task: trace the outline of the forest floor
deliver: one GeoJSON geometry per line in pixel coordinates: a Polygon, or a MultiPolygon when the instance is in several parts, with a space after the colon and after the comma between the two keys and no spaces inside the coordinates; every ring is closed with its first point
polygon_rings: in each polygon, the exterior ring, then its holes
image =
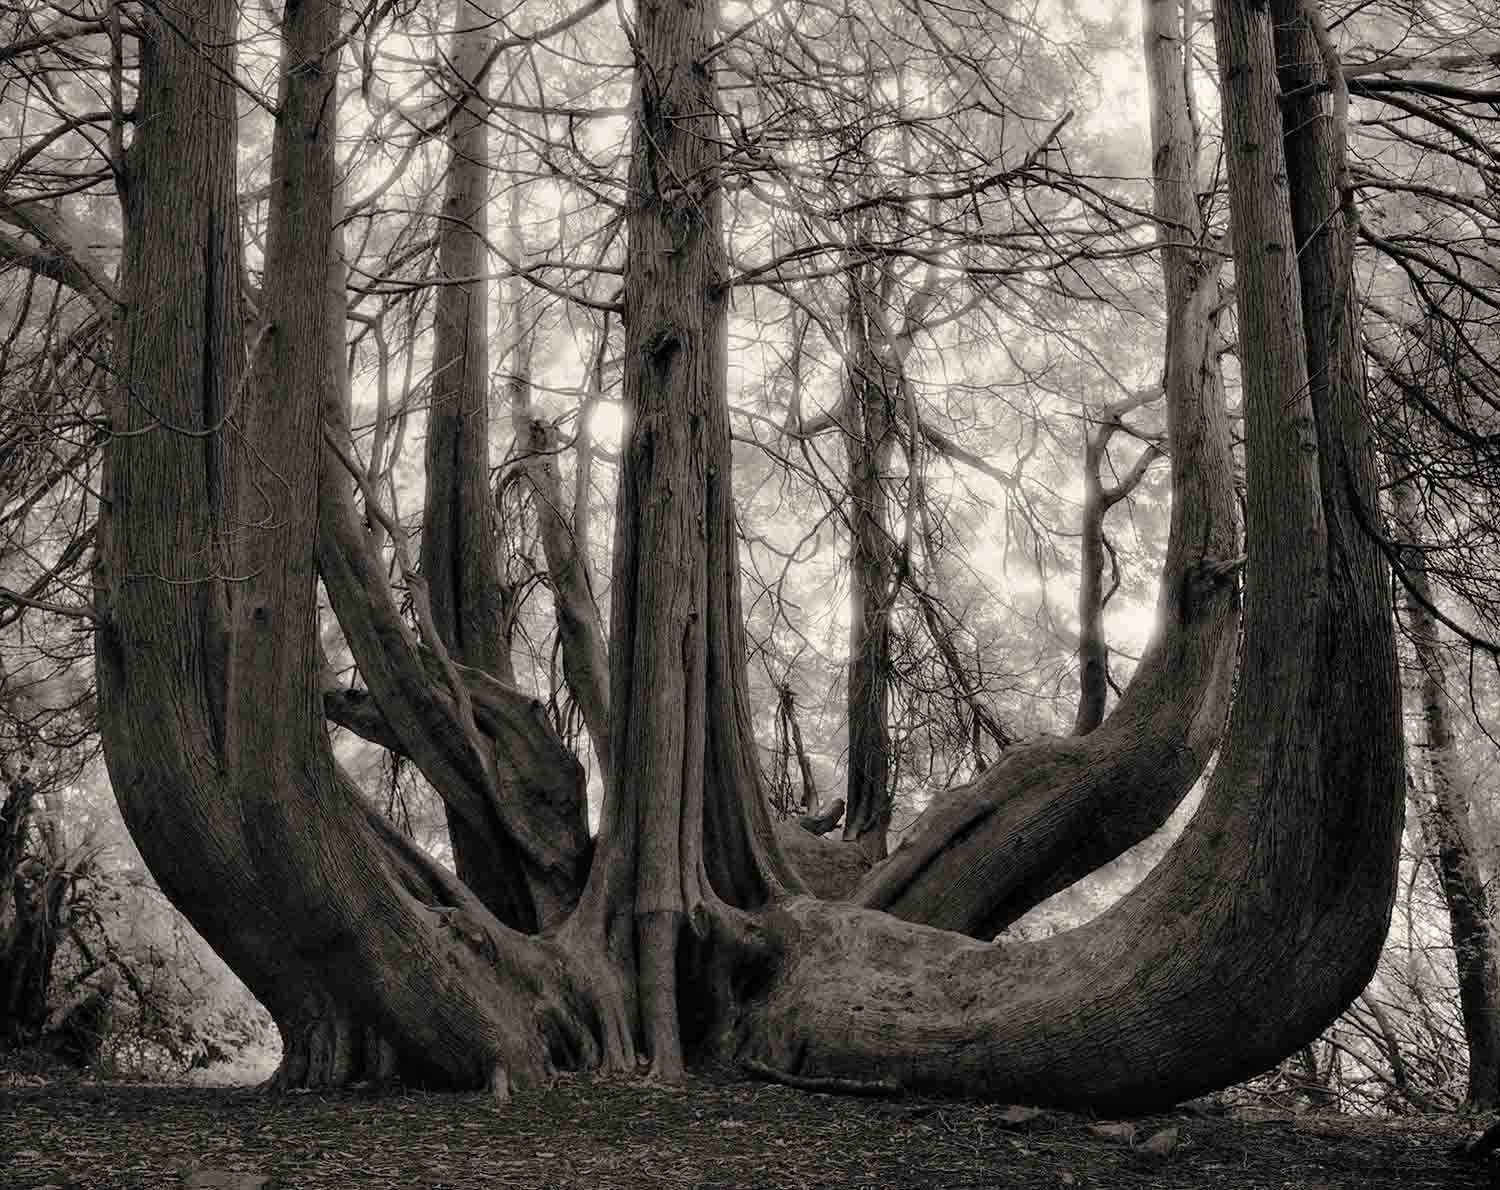
{"type": "Polygon", "coordinates": [[[490,1097],[389,1090],[271,1096],[242,1088],[136,1084],[0,1072],[0,1187],[9,1190],[313,1190],[352,1188],[419,1190],[502,1187],[602,1190],[744,1188],[1047,1188],[1215,1187],[1221,1190],[1425,1190],[1500,1187],[1500,1162],[1464,1157],[1456,1151],[1478,1125],[1449,1117],[1373,1119],[1252,1109],[1179,1111],[1122,1122],[991,1105],[906,1098],[873,1099],[812,1093],[761,1083],[696,1078],[679,1090],[623,1078],[571,1077],[500,1104],[490,1097]]]}

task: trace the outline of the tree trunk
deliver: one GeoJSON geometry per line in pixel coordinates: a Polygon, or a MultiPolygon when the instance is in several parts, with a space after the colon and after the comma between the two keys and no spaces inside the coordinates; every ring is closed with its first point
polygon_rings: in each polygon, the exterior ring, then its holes
{"type": "MultiPolygon", "coordinates": [[[[656,1077],[678,1078],[684,1065],[677,982],[680,930],[690,924],[696,947],[729,928],[731,906],[751,906],[800,883],[775,845],[750,717],[734,517],[726,381],[727,289],[721,227],[720,132],[716,76],[708,54],[718,35],[718,5],[649,0],[639,6],[634,38],[638,89],[626,219],[624,398],[627,419],[617,506],[610,635],[612,763],[595,862],[576,923],[637,976],[639,1034],[656,1077]]],[[[705,974],[688,985],[690,1007],[729,998],[730,990],[705,974]]]]}
{"type": "Polygon", "coordinates": [[[1147,0],[1145,53],[1152,89],[1153,171],[1168,313],[1165,386],[1173,497],[1169,538],[1157,605],[1158,628],[1122,698],[1102,725],[1085,736],[1047,737],[1013,747],[971,784],[937,799],[907,832],[895,853],[871,872],[854,895],[857,903],[921,922],[988,938],[1051,894],[1063,889],[1155,831],[1186,795],[1221,739],[1234,671],[1238,620],[1237,589],[1238,513],[1218,357],[1216,263],[1202,236],[1195,195],[1195,131],[1185,90],[1182,41],[1173,0],[1147,0]]]}
{"type": "MultiPolygon", "coordinates": [[[[579,710],[606,783],[610,780],[609,729],[609,653],[588,573],[588,539],[579,529],[586,526],[586,518],[580,516],[578,500],[586,497],[586,487],[578,486],[571,514],[564,499],[557,461],[560,445],[556,428],[531,414],[530,344],[518,345],[520,359],[510,381],[512,423],[523,469],[536,511],[562,653],[564,679],[579,710]]],[[[579,467],[586,467],[587,435],[579,429],[579,467]]]]}
{"type": "MultiPolygon", "coordinates": [[[[487,236],[490,166],[485,83],[478,79],[492,40],[490,14],[472,0],[456,0],[449,61],[454,110],[446,131],[449,154],[444,203],[438,231],[440,275],[449,282],[437,288],[431,402],[427,423],[425,496],[420,562],[438,635],[455,660],[514,684],[490,493],[487,236]]],[[[458,875],[502,922],[530,932],[565,913],[577,889],[556,890],[509,834],[494,807],[477,817],[444,805],[458,875]]]]}
{"type": "Polygon", "coordinates": [[[0,923],[6,922],[11,912],[13,891],[19,878],[19,869],[25,854],[25,846],[35,793],[35,784],[25,776],[4,781],[5,797],[0,804],[0,923]]]}
{"type": "Polygon", "coordinates": [[[26,842],[30,821],[37,808],[36,786],[29,778],[20,777],[8,782],[5,800],[0,805],[0,1045],[31,1043],[39,1037],[47,1021],[54,963],[64,928],[67,895],[71,881],[62,862],[44,863],[27,854],[26,842]]]}
{"type": "Polygon", "coordinates": [[[886,485],[894,443],[893,377],[878,347],[884,340],[880,309],[886,265],[864,261],[865,247],[856,236],[849,273],[847,375],[850,397],[842,436],[848,459],[850,549],[850,638],[847,689],[848,752],[844,840],[854,842],[870,861],[885,858],[892,814],[891,741],[889,721],[891,620],[894,601],[890,500],[886,485]]]}
{"type": "Polygon", "coordinates": [[[1108,647],[1103,625],[1104,603],[1103,579],[1106,560],[1104,521],[1106,511],[1102,481],[1099,474],[1104,449],[1102,427],[1098,430],[1085,421],[1084,490],[1080,537],[1079,624],[1078,660],[1079,664],[1079,695],[1073,731],[1076,736],[1088,735],[1102,723],[1107,705],[1109,684],[1108,647]]]}

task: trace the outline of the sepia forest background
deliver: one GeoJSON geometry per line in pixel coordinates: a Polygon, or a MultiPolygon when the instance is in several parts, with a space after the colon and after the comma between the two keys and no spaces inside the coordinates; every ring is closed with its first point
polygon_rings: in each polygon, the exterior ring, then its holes
{"type": "Polygon", "coordinates": [[[1317,1108],[1395,1113],[1500,1105],[1500,44],[1488,6],[1470,0],[4,0],[0,3],[0,1043],[151,1078],[232,1062],[284,1087],[402,1075],[449,1085],[525,1085],[539,1070],[730,1061],[760,1077],[830,1089],[926,1087],[1044,1102],[1166,1102],[1252,1076],[1254,1092],[1317,1108]],[[1153,1071],[1092,1072],[1086,1024],[1055,1081],[935,1054],[957,1007],[991,991],[924,996],[876,914],[924,929],[933,968],[1023,957],[1002,976],[1029,997],[1016,1028],[1098,1014],[1068,1009],[1069,938],[1085,922],[1157,934],[1127,893],[1198,940],[1215,989],[1136,982],[1110,992],[1154,1054],[1180,1003],[1228,1017],[1273,995],[1227,961],[1255,952],[1193,916],[1255,884],[1246,870],[1190,850],[1231,834],[1241,787],[1291,789],[1256,830],[1315,835],[1290,765],[1223,760],[1230,738],[1287,731],[1287,751],[1375,757],[1369,783],[1329,759],[1313,782],[1331,803],[1387,797],[1372,823],[1299,861],[1311,905],[1356,905],[1358,930],[1297,903],[1267,876],[1267,909],[1225,908],[1297,972],[1283,986],[1294,1023],[1225,1027],[1249,1040],[1220,1070],[1172,1050],[1153,1071]],[[1380,636],[1336,609],[1341,565],[1297,552],[1327,536],[1394,631],[1393,708],[1364,704],[1379,681],[1380,636]],[[827,1013],[916,999],[929,1012],[890,1065],[827,1013]],[[1290,301],[1235,238],[1279,200],[1297,239],[1290,301]],[[1220,80],[1274,78],[1287,156],[1277,168],[1220,80]],[[1295,603],[1329,572],[1327,648],[1246,589],[1295,603]],[[1333,312],[1302,360],[1264,321],[1300,301],[1333,312]],[[441,1020],[391,970],[451,966],[441,1020]],[[367,879],[413,915],[318,891],[367,879]],[[1178,847],[1192,879],[1147,878],[1213,794],[1178,847]],[[1326,962],[1319,933],[1385,940],[1326,962]],[[1295,733],[1343,697],[1339,732],[1295,733]]]}

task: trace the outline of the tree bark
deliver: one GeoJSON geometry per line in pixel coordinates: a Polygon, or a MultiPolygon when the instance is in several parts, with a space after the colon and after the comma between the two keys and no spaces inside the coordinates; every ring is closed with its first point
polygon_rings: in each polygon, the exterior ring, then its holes
{"type": "Polygon", "coordinates": [[[25,844],[30,823],[39,806],[35,783],[24,775],[6,782],[6,797],[0,804],[0,1045],[31,1043],[41,1035],[47,1019],[54,964],[66,921],[66,902],[71,880],[62,856],[53,855],[49,864],[27,854],[25,844]]]}
{"type": "MultiPolygon", "coordinates": [[[[350,497],[348,403],[340,390],[329,389],[323,407],[327,443],[319,495],[318,572],[369,692],[324,691],[325,714],[360,734],[411,758],[448,807],[483,826],[499,816],[509,837],[526,849],[532,901],[558,905],[574,901],[590,845],[584,824],[585,790],[584,771],[550,726],[536,701],[505,686],[487,673],[453,662],[429,617],[420,641],[402,618],[388,589],[385,567],[350,497]]],[[[421,578],[409,574],[415,604],[425,597],[421,578]]],[[[379,511],[373,492],[365,486],[365,509],[379,511]]],[[[404,533],[396,532],[397,550],[405,553],[404,533]]],[[[341,287],[336,318],[343,317],[341,287]]]]}
{"type": "Polygon", "coordinates": [[[12,896],[24,855],[28,824],[32,813],[35,784],[24,776],[4,781],[5,797],[0,803],[0,922],[4,922],[10,915],[12,896]]]}
{"type": "MultiPolygon", "coordinates": [[[[512,423],[523,469],[537,516],[562,653],[564,678],[573,699],[580,710],[605,782],[610,780],[609,729],[609,653],[598,608],[588,576],[588,539],[577,531],[584,522],[575,499],[571,513],[565,501],[557,461],[560,445],[555,427],[531,415],[529,345],[522,353],[525,369],[518,368],[510,382],[512,423]]],[[[580,429],[580,455],[587,450],[586,437],[580,429]]],[[[579,467],[587,465],[580,456],[579,467]]]]}
{"type": "Polygon", "coordinates": [[[1032,907],[1142,840],[1161,825],[1195,782],[1222,735],[1234,671],[1238,617],[1236,581],[1239,521],[1217,349],[1217,265],[1203,238],[1195,197],[1195,135],[1184,83],[1184,58],[1176,5],[1169,0],[1147,0],[1144,48],[1152,90],[1153,172],[1168,314],[1165,386],[1173,497],[1169,537],[1157,606],[1158,628],[1122,698],[1102,725],[1087,735],[1030,741],[1011,748],[975,782],[936,800],[907,832],[895,853],[868,875],[854,895],[855,902],[919,922],[989,938],[1032,907]]]}

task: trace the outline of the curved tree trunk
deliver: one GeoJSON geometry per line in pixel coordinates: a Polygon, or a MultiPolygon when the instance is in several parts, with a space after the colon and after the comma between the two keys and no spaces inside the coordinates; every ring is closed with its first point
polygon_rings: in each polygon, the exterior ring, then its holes
{"type": "MultiPolygon", "coordinates": [[[[1215,10],[1235,237],[1241,351],[1246,383],[1248,503],[1245,667],[1226,742],[1201,808],[1184,836],[1136,891],[1094,923],[1041,943],[987,946],[843,906],[793,902],[770,915],[766,930],[783,948],[764,997],[742,1019],[743,1055],[765,1069],[808,1078],[869,1078],[874,1071],[912,1088],[975,1092],[1018,1101],[1139,1110],[1231,1083],[1269,1066],[1315,1037],[1359,992],[1379,959],[1394,893],[1403,799],[1400,710],[1387,571],[1374,544],[1362,534],[1347,501],[1375,510],[1378,491],[1369,437],[1349,371],[1335,384],[1308,386],[1308,354],[1277,98],[1269,9],[1220,0],[1215,10]],[[869,993],[829,997],[830,985],[869,993]]],[[[1329,308],[1348,290],[1348,256],[1303,257],[1302,286],[1329,308]]],[[[1325,169],[1299,179],[1321,201],[1332,188],[1325,169]]]]}
{"type": "Polygon", "coordinates": [[[1118,705],[1102,724],[1087,735],[1031,741],[1011,748],[976,781],[937,800],[906,833],[894,855],[874,868],[852,897],[856,903],[920,922],[986,937],[1141,840],[1162,824],[1191,788],[1221,738],[1233,677],[1238,619],[1237,592],[1238,517],[1222,387],[1217,360],[1217,265],[1205,244],[1195,196],[1196,134],[1185,89],[1182,41],[1172,0],[1147,0],[1145,53],[1153,96],[1153,171],[1168,313],[1165,385],[1173,497],[1169,539],[1158,600],[1158,629],[1118,705]]]}
{"type": "MultiPolygon", "coordinates": [[[[559,918],[578,896],[589,848],[584,772],[551,729],[539,704],[498,681],[511,673],[501,586],[495,566],[488,486],[488,423],[483,271],[487,146],[481,97],[454,85],[462,101],[449,130],[455,172],[448,189],[440,255],[448,275],[478,278],[472,284],[444,286],[439,297],[433,409],[429,417],[427,526],[423,538],[423,576],[406,573],[414,605],[425,609],[414,637],[389,595],[376,545],[389,532],[404,570],[408,566],[406,534],[380,510],[377,496],[351,459],[347,391],[330,387],[323,405],[327,444],[319,500],[318,570],[368,692],[326,691],[323,703],[329,718],[411,759],[443,800],[458,863],[489,908],[502,920],[528,930],[559,918]],[[363,491],[365,517],[358,516],[351,497],[351,475],[363,491]]],[[[489,44],[484,13],[465,3],[456,17],[455,64],[459,80],[472,80],[489,44]]],[[[342,265],[330,279],[330,321],[337,328],[345,317],[342,265]]],[[[342,344],[334,336],[338,369],[343,373],[342,344]]]]}

